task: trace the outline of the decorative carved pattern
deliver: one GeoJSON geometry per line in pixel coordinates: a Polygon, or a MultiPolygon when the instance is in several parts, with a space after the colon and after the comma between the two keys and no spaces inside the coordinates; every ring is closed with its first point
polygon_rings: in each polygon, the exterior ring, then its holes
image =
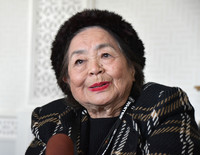
{"type": "Polygon", "coordinates": [[[6,118],[2,117],[4,118],[0,118],[0,137],[4,137],[9,138],[9,137],[11,138],[15,138],[17,134],[17,123],[16,118],[6,118]]]}
{"type": "Polygon", "coordinates": [[[54,38],[57,31],[62,23],[74,13],[81,10],[82,9],[81,0],[36,0],[35,7],[36,9],[34,23],[34,45],[33,50],[34,60],[33,64],[34,68],[33,81],[33,94],[32,92],[33,97],[38,99],[46,97],[53,97],[60,96],[61,92],[56,83],[54,73],[51,68],[50,55],[51,44],[54,38]]]}

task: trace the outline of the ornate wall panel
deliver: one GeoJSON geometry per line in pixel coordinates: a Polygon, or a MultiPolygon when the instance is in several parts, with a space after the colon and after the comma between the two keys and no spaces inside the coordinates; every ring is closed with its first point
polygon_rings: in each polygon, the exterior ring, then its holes
{"type": "Polygon", "coordinates": [[[16,118],[8,117],[0,117],[0,138],[14,138],[16,137],[17,129],[17,123],[16,118]]]}
{"type": "Polygon", "coordinates": [[[32,83],[32,97],[37,99],[44,98],[53,98],[62,94],[57,85],[55,78],[54,73],[51,69],[50,54],[51,44],[61,24],[73,14],[78,11],[82,9],[82,0],[35,0],[34,3],[34,20],[33,37],[34,35],[33,43],[34,47],[33,48],[33,55],[34,59],[33,66],[34,71],[32,83]]]}

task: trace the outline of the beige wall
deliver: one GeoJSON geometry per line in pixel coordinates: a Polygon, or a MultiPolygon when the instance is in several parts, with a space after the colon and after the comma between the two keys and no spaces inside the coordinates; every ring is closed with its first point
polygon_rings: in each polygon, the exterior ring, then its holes
{"type": "Polygon", "coordinates": [[[30,70],[29,59],[30,54],[29,45],[30,38],[29,37],[29,23],[30,19],[29,12],[29,0],[0,0],[0,154],[9,155],[13,155],[15,154],[17,131],[17,121],[16,117],[17,111],[15,110],[26,104],[28,100],[29,70],[30,70]]]}

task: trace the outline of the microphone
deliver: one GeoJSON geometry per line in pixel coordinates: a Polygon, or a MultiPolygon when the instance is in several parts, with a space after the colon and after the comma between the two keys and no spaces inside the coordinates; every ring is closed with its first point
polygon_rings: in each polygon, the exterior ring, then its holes
{"type": "Polygon", "coordinates": [[[67,135],[63,134],[56,134],[51,137],[47,143],[46,150],[46,155],[74,155],[74,149],[73,142],[67,135]]]}

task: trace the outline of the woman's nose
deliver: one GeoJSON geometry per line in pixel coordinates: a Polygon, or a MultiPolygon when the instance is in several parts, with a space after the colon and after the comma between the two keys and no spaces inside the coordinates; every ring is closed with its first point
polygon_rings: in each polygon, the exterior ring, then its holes
{"type": "Polygon", "coordinates": [[[102,64],[100,64],[100,63],[96,61],[92,61],[91,63],[90,61],[89,68],[89,74],[92,75],[97,75],[103,73],[104,71],[102,64]]]}

